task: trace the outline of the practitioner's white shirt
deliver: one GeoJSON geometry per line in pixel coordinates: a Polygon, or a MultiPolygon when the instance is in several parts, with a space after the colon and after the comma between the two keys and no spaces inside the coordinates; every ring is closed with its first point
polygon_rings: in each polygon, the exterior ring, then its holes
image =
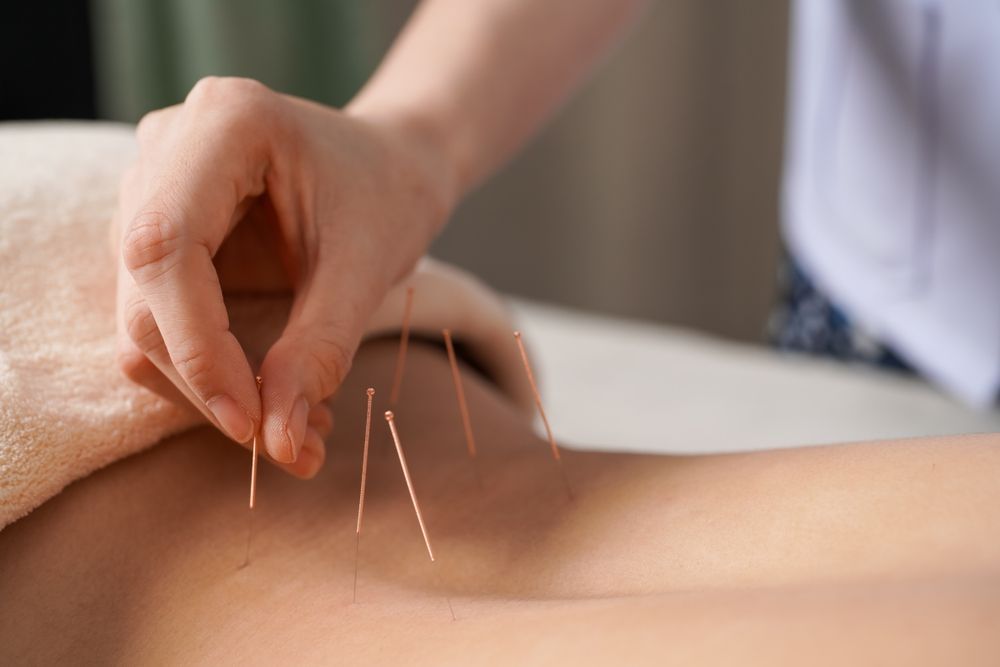
{"type": "Polygon", "coordinates": [[[933,381],[968,402],[984,406],[996,401],[1000,387],[1000,0],[798,0],[794,13],[783,209],[784,232],[792,253],[821,289],[857,323],[881,338],[933,381]]]}

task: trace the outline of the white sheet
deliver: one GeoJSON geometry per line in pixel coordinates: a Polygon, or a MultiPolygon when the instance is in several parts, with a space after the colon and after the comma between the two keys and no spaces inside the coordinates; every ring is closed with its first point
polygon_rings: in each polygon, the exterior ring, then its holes
{"type": "Polygon", "coordinates": [[[728,452],[856,440],[954,433],[1000,431],[1000,411],[976,411],[954,401],[920,380],[872,369],[848,366],[837,362],[781,355],[764,347],[732,343],[675,328],[597,316],[517,300],[514,305],[522,322],[525,338],[533,348],[548,416],[558,438],[583,448],[685,453],[728,452]]]}

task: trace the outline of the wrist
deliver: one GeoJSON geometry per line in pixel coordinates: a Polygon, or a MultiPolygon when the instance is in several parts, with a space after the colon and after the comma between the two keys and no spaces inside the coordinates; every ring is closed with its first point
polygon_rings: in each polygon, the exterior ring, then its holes
{"type": "Polygon", "coordinates": [[[404,161],[418,178],[420,192],[432,210],[431,216],[435,221],[434,233],[438,232],[465,194],[460,171],[448,148],[446,136],[434,124],[417,114],[401,113],[376,107],[362,99],[356,98],[342,111],[347,115],[375,129],[395,148],[394,155],[403,154],[404,161]]]}

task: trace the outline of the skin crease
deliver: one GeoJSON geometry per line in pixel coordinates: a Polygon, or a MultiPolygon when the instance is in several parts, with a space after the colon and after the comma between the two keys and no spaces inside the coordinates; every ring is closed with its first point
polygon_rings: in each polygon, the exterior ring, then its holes
{"type": "Polygon", "coordinates": [[[270,459],[286,464],[295,461],[305,447],[311,467],[323,457],[321,435],[307,423],[310,411],[335,392],[349,368],[367,319],[389,289],[412,268],[463,196],[497,168],[543,124],[633,16],[640,3],[620,0],[598,2],[511,0],[428,0],[422,3],[371,80],[343,111],[278,93],[250,79],[208,77],[198,82],[182,104],[147,114],[137,126],[138,158],[122,179],[113,237],[119,240],[118,327],[119,366],[129,378],[176,402],[190,403],[233,440],[245,443],[259,427],[270,459]],[[236,289],[256,291],[292,290],[295,302],[283,334],[264,358],[260,395],[247,357],[230,331],[222,297],[236,289]]]}
{"type": "Polygon", "coordinates": [[[246,542],[249,457],[211,429],[195,430],[93,474],[0,534],[0,662],[166,663],[537,664],[794,663],[995,664],[1000,655],[995,626],[1000,613],[1000,438],[994,435],[854,444],[738,455],[688,457],[562,452],[576,500],[568,501],[546,444],[492,387],[467,369],[462,372],[480,454],[481,490],[468,460],[446,358],[442,350],[420,343],[412,344],[396,420],[438,561],[429,562],[382,416],[395,361],[395,343],[379,342],[364,346],[334,406],[338,425],[322,472],[303,483],[269,466],[261,469],[250,566],[241,569],[246,542]],[[361,548],[357,604],[351,604],[354,538],[367,385],[377,387],[361,548]],[[452,622],[445,597],[449,598],[459,620],[452,622]]]}

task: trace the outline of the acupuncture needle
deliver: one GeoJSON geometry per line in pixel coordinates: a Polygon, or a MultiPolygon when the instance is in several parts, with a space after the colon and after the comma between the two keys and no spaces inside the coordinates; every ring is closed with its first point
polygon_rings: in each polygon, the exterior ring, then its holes
{"type": "Polygon", "coordinates": [[[365,496],[368,459],[371,427],[372,405],[375,392],[374,388],[368,388],[366,392],[367,396],[367,406],[363,453],[357,523],[356,530],[356,546],[354,556],[354,578],[352,604],[356,603],[359,560],[359,551],[361,530],[365,496]]]}
{"type": "Polygon", "coordinates": [[[476,447],[463,386],[450,330],[446,328],[442,332],[450,364],[452,377],[464,431],[468,455],[471,460],[478,487],[482,488],[482,482],[478,467],[476,447]]]}
{"type": "Polygon", "coordinates": [[[397,359],[392,386],[390,394],[390,407],[395,407],[398,401],[403,377],[410,330],[410,320],[414,296],[414,289],[412,286],[407,288],[401,330],[400,341],[397,359]]]}
{"type": "Polygon", "coordinates": [[[516,341],[527,377],[529,381],[535,402],[546,432],[552,455],[558,465],[569,499],[573,501],[573,493],[561,458],[560,451],[555,440],[543,406],[541,397],[522,339],[521,331],[514,331],[513,335],[516,341]]]}
{"type": "MultiPolygon", "coordinates": [[[[418,501],[415,492],[395,422],[393,411],[385,411],[385,418],[388,423],[403,474],[430,560],[434,563],[435,559],[429,538],[418,501]]],[[[449,596],[445,597],[453,622],[456,618],[449,596]]]]}
{"type": "MultiPolygon", "coordinates": [[[[245,567],[249,565],[250,559],[250,550],[253,533],[253,521],[256,493],[259,448],[259,429],[254,435],[252,443],[252,459],[249,502],[248,536],[247,536],[245,560],[241,567],[245,567]]],[[[258,393],[260,393],[262,379],[259,375],[255,377],[258,393]]]]}

